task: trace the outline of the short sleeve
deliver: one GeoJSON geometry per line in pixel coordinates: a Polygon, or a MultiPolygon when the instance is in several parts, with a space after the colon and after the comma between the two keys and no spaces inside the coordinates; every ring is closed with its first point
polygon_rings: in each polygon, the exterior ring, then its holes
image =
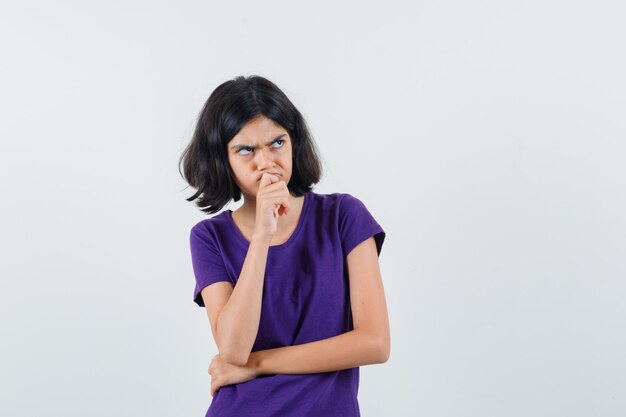
{"type": "Polygon", "coordinates": [[[194,302],[203,308],[205,305],[201,295],[202,289],[211,284],[221,281],[226,281],[230,282],[223,259],[213,240],[208,232],[201,224],[198,224],[191,229],[189,237],[192,263],[196,283],[193,296],[194,302]]]}
{"type": "Polygon", "coordinates": [[[370,237],[374,236],[378,256],[380,254],[386,234],[383,229],[368,210],[362,201],[352,195],[345,193],[339,203],[339,230],[342,243],[343,254],[346,256],[350,253],[352,249],[370,237]]]}

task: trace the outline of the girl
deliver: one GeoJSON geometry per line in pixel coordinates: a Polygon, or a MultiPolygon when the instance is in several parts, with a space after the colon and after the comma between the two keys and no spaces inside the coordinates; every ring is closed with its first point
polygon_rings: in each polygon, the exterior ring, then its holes
{"type": "Polygon", "coordinates": [[[200,113],[193,137],[180,159],[185,180],[198,191],[189,198],[206,214],[216,213],[232,200],[239,201],[243,193],[243,204],[235,212],[229,209],[195,224],[190,231],[190,248],[195,281],[194,302],[206,309],[212,334],[219,352],[210,363],[212,401],[206,413],[206,417],[323,416],[360,416],[358,400],[359,366],[387,362],[390,352],[390,334],[385,297],[378,260],[386,233],[359,199],[347,193],[320,194],[312,191],[312,185],[319,182],[322,170],[316,147],[301,113],[275,84],[260,76],[239,76],[218,86],[211,94],[200,113]]]}

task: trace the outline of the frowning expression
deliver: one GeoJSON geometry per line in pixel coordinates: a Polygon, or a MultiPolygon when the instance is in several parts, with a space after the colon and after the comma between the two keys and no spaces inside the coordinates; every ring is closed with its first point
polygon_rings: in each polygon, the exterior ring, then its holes
{"type": "Polygon", "coordinates": [[[247,123],[227,144],[228,159],[237,185],[245,196],[254,198],[258,190],[260,180],[264,172],[275,173],[284,183],[289,183],[292,171],[292,145],[290,136],[284,128],[270,119],[261,115],[247,123]]]}

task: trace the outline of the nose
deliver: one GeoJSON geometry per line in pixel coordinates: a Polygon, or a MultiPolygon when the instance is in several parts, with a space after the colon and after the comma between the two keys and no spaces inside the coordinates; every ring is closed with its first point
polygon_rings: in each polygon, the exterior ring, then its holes
{"type": "Polygon", "coordinates": [[[270,150],[266,151],[264,147],[262,150],[258,152],[255,156],[255,158],[257,158],[256,162],[258,167],[258,170],[261,170],[273,167],[274,165],[271,155],[267,155],[266,152],[270,152],[270,150]]]}

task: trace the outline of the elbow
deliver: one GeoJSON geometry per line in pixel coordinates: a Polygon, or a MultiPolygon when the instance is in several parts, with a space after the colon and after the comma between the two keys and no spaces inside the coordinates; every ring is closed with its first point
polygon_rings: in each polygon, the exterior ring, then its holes
{"type": "Polygon", "coordinates": [[[390,342],[388,338],[379,338],[375,343],[376,348],[375,351],[377,352],[376,357],[376,363],[380,364],[385,363],[389,360],[390,354],[390,342]]]}
{"type": "Polygon", "coordinates": [[[223,351],[225,352],[220,351],[220,355],[223,360],[228,363],[237,366],[245,366],[248,361],[250,353],[246,354],[242,354],[229,351],[223,351]]]}
{"type": "Polygon", "coordinates": [[[228,347],[221,349],[220,350],[218,346],[219,353],[220,351],[220,356],[224,362],[228,362],[232,365],[240,366],[244,366],[248,363],[248,359],[250,356],[250,352],[242,351],[243,350],[238,350],[228,347]]]}
{"type": "Polygon", "coordinates": [[[380,364],[385,363],[389,360],[390,352],[390,351],[389,347],[381,347],[379,350],[379,354],[377,362],[378,363],[380,364]]]}
{"type": "Polygon", "coordinates": [[[388,332],[375,332],[366,332],[364,336],[366,338],[367,342],[366,342],[370,364],[380,364],[388,361],[390,354],[390,338],[388,332]]]}
{"type": "Polygon", "coordinates": [[[244,366],[247,364],[251,351],[242,350],[241,347],[236,347],[234,343],[227,340],[227,338],[220,334],[220,337],[216,339],[219,354],[222,360],[230,364],[238,366],[244,366]]]}

